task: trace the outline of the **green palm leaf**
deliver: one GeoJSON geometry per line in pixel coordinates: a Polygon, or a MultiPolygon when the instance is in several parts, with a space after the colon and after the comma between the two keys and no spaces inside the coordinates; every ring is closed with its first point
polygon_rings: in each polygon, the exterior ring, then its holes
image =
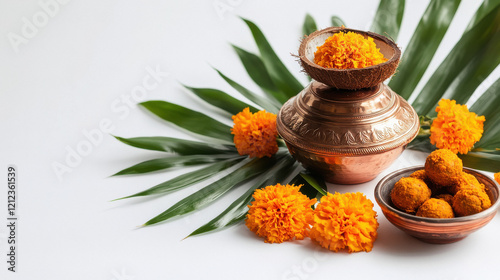
{"type": "Polygon", "coordinates": [[[380,2],[370,30],[376,33],[388,36],[395,40],[397,39],[399,32],[404,12],[405,4],[405,0],[381,0],[380,2]]]}
{"type": "Polygon", "coordinates": [[[244,159],[244,157],[239,157],[215,163],[208,166],[176,177],[172,179],[159,184],[152,187],[148,189],[116,200],[144,196],[163,194],[173,192],[197,183],[209,178],[224,170],[233,166],[244,159]]]}
{"type": "Polygon", "coordinates": [[[284,103],[288,98],[284,92],[280,91],[274,82],[260,57],[243,49],[236,46],[233,46],[241,61],[245,69],[253,81],[267,94],[268,98],[275,100],[279,104],[284,103]]]}
{"type": "Polygon", "coordinates": [[[142,137],[126,138],[115,136],[114,137],[118,140],[128,145],[143,149],[166,152],[175,153],[182,155],[193,155],[200,154],[198,155],[221,154],[235,154],[237,151],[234,145],[226,145],[207,143],[175,138],[158,136],[154,137],[142,137]]]}
{"type": "Polygon", "coordinates": [[[470,110],[475,113],[479,115],[484,115],[487,121],[488,122],[492,117],[500,112],[499,108],[500,100],[500,77],[491,85],[471,107],[470,110]]]}
{"type": "Polygon", "coordinates": [[[483,136],[481,140],[483,140],[478,143],[477,147],[484,150],[491,150],[500,149],[500,128],[499,124],[500,114],[499,112],[496,116],[495,120],[490,118],[490,122],[486,123],[484,127],[484,132],[483,136]]]}
{"type": "Polygon", "coordinates": [[[282,183],[290,174],[293,170],[292,166],[294,165],[295,161],[291,156],[286,156],[280,160],[268,171],[262,174],[261,179],[236,200],[226,209],[219,215],[207,223],[192,232],[188,237],[210,232],[212,231],[219,230],[239,222],[245,218],[248,211],[247,205],[253,200],[252,195],[256,189],[265,187],[269,185],[274,185],[278,183],[282,183]]]}
{"type": "Polygon", "coordinates": [[[481,170],[492,172],[500,172],[500,155],[477,152],[470,152],[465,155],[459,155],[463,162],[464,166],[466,166],[481,170]]]}
{"type": "Polygon", "coordinates": [[[435,146],[430,143],[429,135],[424,135],[422,136],[417,136],[408,146],[409,149],[411,149],[429,153],[435,150],[436,148],[435,146]]]}
{"type": "MultiPolygon", "coordinates": [[[[312,33],[317,30],[317,26],[315,21],[313,17],[309,14],[306,14],[303,25],[302,30],[303,35],[306,36],[312,33]]],[[[307,74],[307,78],[310,82],[312,80],[310,76],[308,75],[307,74]]]]}
{"type": "Polygon", "coordinates": [[[345,26],[345,23],[344,22],[340,17],[336,16],[332,16],[331,18],[331,22],[332,26],[338,27],[343,26],[345,26]]]}
{"type": "Polygon", "coordinates": [[[487,77],[500,62],[500,57],[497,50],[500,49],[500,6],[497,6],[472,28],[466,32],[434,73],[415,100],[412,105],[419,114],[430,115],[435,115],[434,109],[438,101],[442,98],[446,98],[453,99],[462,104],[466,102],[480,83],[487,77]]]}
{"type": "Polygon", "coordinates": [[[230,132],[232,128],[216,120],[196,111],[165,101],[147,101],[139,104],[144,107],[159,117],[182,128],[200,135],[219,139],[232,144],[233,138],[230,132]]]}
{"type": "Polygon", "coordinates": [[[243,19],[251,31],[258,48],[264,64],[274,82],[281,91],[289,98],[293,97],[297,94],[303,89],[303,85],[294,77],[281,61],[276,54],[270,45],[262,32],[251,20],[243,19]]]}
{"type": "Polygon", "coordinates": [[[211,184],[183,199],[171,207],[155,217],[146,222],[144,226],[150,225],[165,221],[177,216],[189,213],[199,209],[213,202],[232,188],[252,178],[261,174],[266,170],[272,167],[282,155],[280,156],[275,156],[270,159],[266,158],[256,159],[253,160],[231,173],[211,184]]]}
{"type": "Polygon", "coordinates": [[[302,29],[302,33],[305,35],[308,35],[317,30],[317,26],[315,21],[313,17],[309,14],[306,14],[304,22],[302,29]]]}
{"type": "Polygon", "coordinates": [[[475,13],[470,21],[468,27],[467,25],[466,31],[468,31],[473,27],[479,22],[496,7],[500,4],[500,0],[484,0],[482,4],[475,13]]]}
{"type": "Polygon", "coordinates": [[[495,150],[496,148],[500,148],[500,126],[498,125],[500,122],[500,79],[496,79],[498,80],[490,86],[473,105],[470,110],[480,115],[484,115],[486,119],[484,127],[484,131],[483,136],[479,142],[475,146],[478,148],[489,150],[495,150]]]}
{"type": "Polygon", "coordinates": [[[326,195],[327,188],[322,177],[305,170],[297,174],[289,183],[298,186],[298,185],[302,185],[300,189],[300,192],[305,195],[312,199],[316,198],[316,199],[320,200],[322,196],[326,195]],[[305,179],[307,176],[307,180],[305,179]]]}
{"type": "Polygon", "coordinates": [[[175,156],[150,160],[142,162],[120,171],[112,176],[127,175],[148,173],[152,172],[169,169],[174,167],[189,166],[216,162],[221,160],[225,160],[229,158],[233,158],[237,155],[220,154],[222,155],[201,155],[179,156],[175,156]]]}
{"type": "Polygon", "coordinates": [[[256,94],[237,83],[226,76],[218,70],[216,70],[223,79],[235,89],[245,97],[256,104],[260,106],[268,112],[277,113],[281,106],[279,102],[274,99],[264,97],[256,94]]]}
{"type": "Polygon", "coordinates": [[[235,115],[242,111],[244,108],[249,107],[250,111],[255,113],[260,110],[250,105],[235,98],[220,90],[208,88],[195,88],[183,86],[192,92],[200,98],[208,103],[225,111],[231,114],[231,115],[235,115]]]}
{"type": "Polygon", "coordinates": [[[431,1],[428,6],[415,31],[405,51],[398,67],[398,71],[391,79],[389,85],[392,89],[404,98],[408,99],[419,82],[430,63],[448,28],[460,4],[460,0],[452,1],[431,1]]]}
{"type": "Polygon", "coordinates": [[[322,180],[310,173],[306,172],[303,172],[299,174],[306,182],[322,195],[327,195],[326,189],[327,189],[326,185],[324,182],[324,180],[322,180]]]}

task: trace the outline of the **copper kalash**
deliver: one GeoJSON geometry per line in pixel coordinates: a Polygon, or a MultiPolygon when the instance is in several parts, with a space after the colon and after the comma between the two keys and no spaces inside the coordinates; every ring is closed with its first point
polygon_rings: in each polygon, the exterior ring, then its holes
{"type": "Polygon", "coordinates": [[[396,159],[419,132],[419,119],[414,109],[403,99],[382,82],[391,76],[396,69],[401,54],[397,45],[385,37],[374,33],[335,27],[314,32],[304,39],[299,50],[299,57],[305,70],[314,80],[300,93],[286,102],[278,114],[277,123],[278,132],[285,141],[292,156],[306,168],[323,176],[327,182],[342,184],[357,184],[372,180],[396,159]],[[359,69],[327,69],[314,64],[313,59],[316,46],[321,45],[331,34],[343,31],[353,31],[373,38],[377,46],[388,60],[386,63],[359,69]]]}

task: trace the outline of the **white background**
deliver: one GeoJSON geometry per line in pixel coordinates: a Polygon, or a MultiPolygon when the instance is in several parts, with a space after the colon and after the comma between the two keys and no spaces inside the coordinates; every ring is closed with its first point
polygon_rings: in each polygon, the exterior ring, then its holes
{"type": "MultiPolygon", "coordinates": [[[[167,1],[163,0],[127,1],[71,1],[63,5],[21,44],[14,46],[8,39],[14,33],[21,36],[25,18],[31,22],[44,11],[38,1],[0,0],[0,129],[0,235],[0,279],[321,279],[423,279],[483,279],[498,272],[500,217],[495,217],[486,227],[457,243],[446,245],[430,245],[411,238],[388,223],[377,204],[374,209],[379,213],[379,236],[371,253],[334,253],[321,249],[309,240],[267,245],[241,224],[217,233],[181,240],[198,227],[218,214],[244,191],[244,187],[235,190],[201,212],[148,228],[135,228],[200,187],[196,186],[159,198],[114,202],[110,200],[137,192],[192,169],[183,169],[140,176],[109,178],[111,174],[141,161],[157,157],[162,154],[129,147],[112,138],[109,133],[125,137],[163,135],[190,138],[134,105],[138,102],[157,99],[168,100],[195,109],[208,108],[182,90],[179,83],[197,87],[220,88],[240,98],[210,67],[215,67],[245,86],[257,91],[229,44],[234,44],[253,52],[257,51],[250,32],[238,15],[250,19],[260,27],[287,67],[305,84],[306,80],[291,53],[296,53],[301,36],[301,27],[306,11],[313,15],[320,28],[328,26],[332,15],[340,15],[350,28],[369,29],[379,1],[263,1],[251,0],[167,1]],[[6,169],[9,164],[18,166],[18,273],[7,272],[6,169]],[[86,141],[85,133],[97,132],[103,120],[112,126],[70,170],[58,177],[53,168],[54,163],[65,164],[69,152],[86,141]],[[170,75],[158,79],[156,86],[140,98],[131,99],[131,91],[149,75],[148,69],[157,69],[170,75]],[[231,10],[217,12],[214,3],[230,5],[231,10]]],[[[463,1],[431,66],[435,68],[458,39],[481,1],[463,1]]],[[[371,182],[353,186],[329,185],[329,192],[363,191],[373,202],[373,190],[378,180],[391,171],[408,166],[423,164],[426,154],[407,150],[392,166],[371,182]]],[[[410,0],[407,4],[398,44],[404,49],[429,1],[410,0]]],[[[487,79],[478,92],[483,91],[499,76],[498,68],[493,78],[487,79]]],[[[222,113],[214,112],[212,116],[221,120],[222,113]]]]}

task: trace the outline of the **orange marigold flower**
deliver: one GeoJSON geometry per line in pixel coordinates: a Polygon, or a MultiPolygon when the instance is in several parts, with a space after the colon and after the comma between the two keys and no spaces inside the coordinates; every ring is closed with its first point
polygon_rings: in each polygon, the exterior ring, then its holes
{"type": "Polygon", "coordinates": [[[315,209],[312,221],[312,228],[309,236],[323,247],[336,252],[347,247],[349,253],[363,251],[370,252],[377,237],[377,233],[378,223],[376,219],[377,214],[373,209],[374,204],[361,193],[349,193],[341,194],[336,192],[335,194],[328,193],[327,196],[322,197],[320,202],[315,209]]]}
{"type": "Polygon", "coordinates": [[[442,99],[441,98],[436,109],[437,114],[437,118],[433,120],[430,130],[431,133],[430,138],[431,144],[435,144],[437,148],[444,149],[448,149],[455,153],[465,154],[471,150],[474,144],[482,138],[483,128],[483,124],[485,120],[485,116],[478,116],[474,113],[469,111],[466,105],[456,104],[456,100],[442,99]]]}
{"type": "Polygon", "coordinates": [[[498,183],[499,185],[500,183],[500,172],[494,174],[494,178],[498,183]]]}
{"type": "Polygon", "coordinates": [[[278,134],[276,127],[276,115],[265,111],[260,111],[254,114],[250,112],[249,108],[245,108],[243,111],[232,117],[234,125],[230,132],[234,135],[234,143],[240,155],[247,155],[260,158],[266,156],[270,157],[278,151],[278,147],[276,139],[278,134]]]}
{"type": "Polygon", "coordinates": [[[313,209],[310,207],[316,203],[316,199],[310,199],[305,195],[299,192],[300,186],[290,185],[282,185],[278,183],[277,185],[272,185],[265,188],[256,190],[252,197],[255,199],[249,207],[249,211],[247,215],[246,226],[259,236],[265,237],[265,243],[281,243],[285,241],[296,239],[300,240],[307,236],[310,228],[308,221],[311,217],[313,209]]]}
{"type": "Polygon", "coordinates": [[[373,38],[369,37],[366,38],[360,34],[348,31],[347,33],[341,32],[336,33],[328,38],[323,45],[318,47],[315,53],[314,62],[320,66],[327,68],[347,69],[352,68],[362,68],[386,62],[387,60],[376,46],[373,38]]]}

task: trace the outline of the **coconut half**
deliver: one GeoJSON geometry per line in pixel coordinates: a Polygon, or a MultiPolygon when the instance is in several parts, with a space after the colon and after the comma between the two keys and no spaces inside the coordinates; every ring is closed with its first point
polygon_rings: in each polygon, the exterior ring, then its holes
{"type": "Polygon", "coordinates": [[[378,85],[394,74],[399,63],[401,52],[397,45],[386,37],[372,32],[368,32],[341,27],[332,27],[316,31],[303,39],[299,48],[299,58],[304,71],[313,79],[335,88],[352,90],[371,87],[378,85]],[[327,38],[338,32],[348,32],[351,31],[363,35],[365,38],[369,37],[373,38],[376,45],[387,60],[386,62],[379,64],[363,68],[341,69],[331,68],[327,68],[317,65],[314,61],[314,54],[319,46],[323,45],[327,38]]]}

